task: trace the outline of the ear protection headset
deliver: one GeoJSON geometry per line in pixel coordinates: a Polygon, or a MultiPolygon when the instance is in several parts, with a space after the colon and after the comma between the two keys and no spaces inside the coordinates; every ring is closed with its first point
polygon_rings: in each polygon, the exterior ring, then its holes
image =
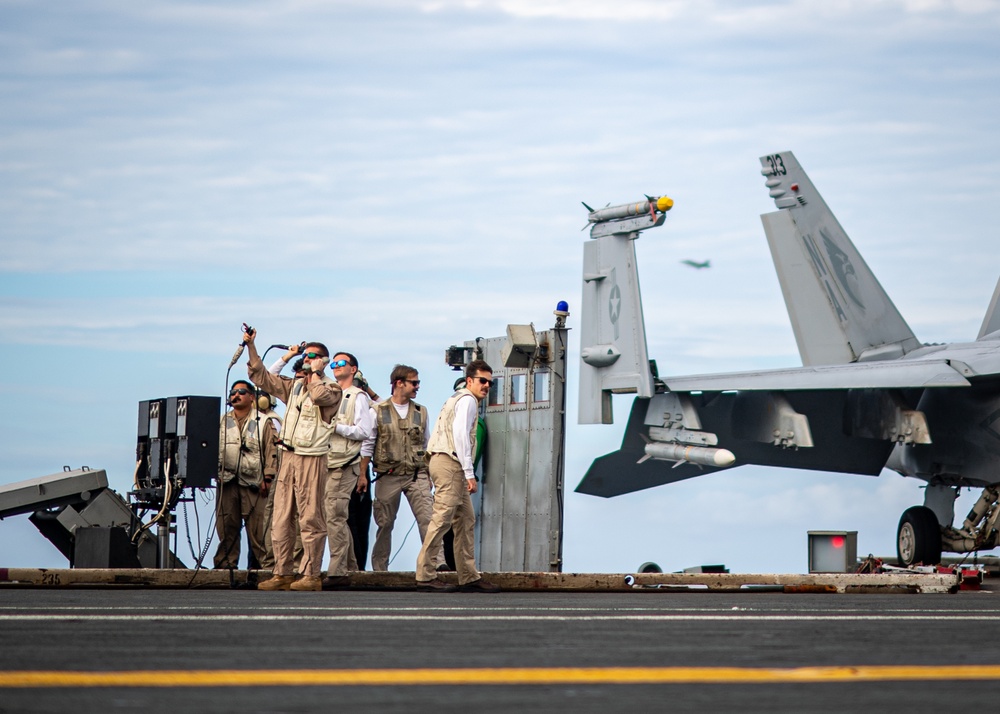
{"type": "Polygon", "coordinates": [[[273,408],[274,402],[269,394],[258,390],[256,403],[259,411],[267,412],[273,408]]]}

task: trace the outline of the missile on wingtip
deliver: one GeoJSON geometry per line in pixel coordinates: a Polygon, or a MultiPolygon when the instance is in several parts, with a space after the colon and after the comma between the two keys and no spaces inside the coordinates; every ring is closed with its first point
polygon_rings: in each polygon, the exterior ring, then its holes
{"type": "Polygon", "coordinates": [[[712,467],[724,467],[732,465],[735,461],[734,453],[726,449],[686,445],[675,443],[652,442],[645,445],[645,455],[640,462],[650,459],[655,459],[679,462],[684,461],[712,467]]]}
{"type": "Polygon", "coordinates": [[[634,217],[657,212],[664,213],[672,208],[674,203],[672,199],[666,196],[649,197],[645,200],[639,202],[619,205],[593,210],[586,203],[582,204],[589,210],[588,221],[594,223],[618,219],[634,217]]]}

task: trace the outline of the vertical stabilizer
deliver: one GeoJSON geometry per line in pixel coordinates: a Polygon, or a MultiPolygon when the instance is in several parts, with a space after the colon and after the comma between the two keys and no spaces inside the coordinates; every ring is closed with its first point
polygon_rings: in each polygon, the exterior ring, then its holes
{"type": "Polygon", "coordinates": [[[584,244],[579,423],[584,424],[612,423],[611,393],[635,393],[642,397],[652,397],[653,382],[649,364],[634,245],[634,239],[639,233],[606,234],[589,240],[584,244]]]}
{"type": "Polygon", "coordinates": [[[918,341],[845,232],[790,151],[761,157],[762,172],[770,194],[779,210],[761,217],[803,364],[807,366],[892,358],[899,357],[919,346],[918,341]]]}
{"type": "Polygon", "coordinates": [[[998,300],[1000,300],[1000,280],[998,280],[991,301],[980,330],[977,339],[980,339],[987,335],[1000,330],[1000,310],[998,310],[998,300]]]}

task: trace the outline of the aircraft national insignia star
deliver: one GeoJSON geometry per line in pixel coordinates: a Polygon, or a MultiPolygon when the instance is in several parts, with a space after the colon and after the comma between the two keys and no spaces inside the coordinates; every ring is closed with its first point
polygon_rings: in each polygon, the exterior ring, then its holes
{"type": "Polygon", "coordinates": [[[619,327],[618,322],[621,311],[621,294],[619,286],[617,285],[615,272],[613,269],[611,273],[612,285],[609,300],[609,313],[610,319],[614,327],[615,337],[616,341],[619,337],[619,327]]]}

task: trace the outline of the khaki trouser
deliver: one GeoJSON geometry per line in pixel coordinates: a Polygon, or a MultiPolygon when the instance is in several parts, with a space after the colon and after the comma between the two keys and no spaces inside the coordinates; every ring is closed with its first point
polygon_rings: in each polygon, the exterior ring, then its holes
{"type": "MultiPolygon", "coordinates": [[[[276,483],[272,483],[268,493],[267,503],[265,508],[264,527],[265,558],[260,561],[262,570],[273,570],[275,562],[271,529],[273,517],[274,496],[276,489],[276,483]]],[[[295,534],[295,544],[293,550],[293,559],[295,572],[299,572],[303,551],[301,537],[299,532],[297,515],[293,515],[292,529],[295,534]]]]}
{"type": "Polygon", "coordinates": [[[438,575],[431,554],[440,551],[442,540],[446,531],[451,527],[454,533],[454,553],[459,585],[465,585],[481,578],[475,566],[474,549],[474,535],[475,515],[471,498],[464,473],[458,461],[446,454],[432,454],[429,464],[430,477],[435,489],[432,516],[417,560],[416,581],[423,582],[433,580],[438,575]]]}
{"type": "Polygon", "coordinates": [[[256,561],[260,563],[265,556],[264,535],[264,523],[266,499],[257,490],[239,484],[235,478],[221,485],[218,491],[216,526],[219,544],[214,560],[215,568],[238,568],[241,546],[241,532],[245,523],[249,546],[256,561]]]}
{"type": "MultiPolygon", "coordinates": [[[[373,485],[375,490],[375,500],[373,505],[374,519],[378,527],[375,541],[372,551],[372,566],[374,571],[387,571],[392,543],[392,532],[401,501],[401,494],[405,494],[411,510],[416,521],[422,543],[434,508],[429,476],[425,470],[414,475],[390,474],[380,474],[373,485]]],[[[431,557],[435,567],[445,562],[443,550],[439,548],[431,557]]]]}
{"type": "Polygon", "coordinates": [[[353,539],[347,523],[351,494],[357,485],[360,474],[360,462],[327,470],[324,503],[327,535],[329,543],[330,560],[327,574],[332,577],[343,576],[349,571],[358,571],[358,564],[353,545],[353,539]]]}
{"type": "Polygon", "coordinates": [[[295,573],[294,552],[297,535],[301,535],[303,553],[298,572],[304,576],[318,577],[320,573],[326,536],[326,527],[323,515],[323,495],[326,471],[326,455],[308,456],[287,452],[282,456],[279,474],[274,484],[275,489],[271,532],[275,561],[273,575],[290,576],[295,573]],[[296,515],[299,524],[295,528],[296,515]]]}

